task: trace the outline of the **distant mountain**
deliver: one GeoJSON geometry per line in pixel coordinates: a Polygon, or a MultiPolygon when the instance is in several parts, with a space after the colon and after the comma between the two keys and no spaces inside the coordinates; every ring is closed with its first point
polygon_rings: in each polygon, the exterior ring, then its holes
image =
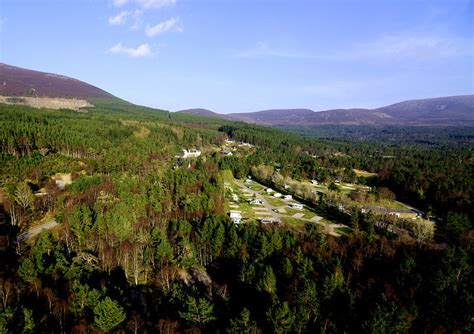
{"type": "Polygon", "coordinates": [[[214,116],[246,122],[267,125],[291,125],[312,126],[336,124],[343,125],[474,125],[474,95],[467,95],[414,100],[406,101],[375,109],[335,109],[316,112],[308,109],[276,109],[245,113],[222,114],[211,113],[214,116]]]}
{"type": "MultiPolygon", "coordinates": [[[[208,116],[266,125],[281,125],[312,126],[333,124],[350,125],[474,125],[474,95],[466,95],[405,101],[376,109],[336,109],[316,112],[308,109],[276,109],[247,113],[219,114],[207,109],[187,109],[179,112],[204,116],[208,116]]],[[[117,98],[101,89],[79,80],[61,75],[36,71],[0,63],[0,96],[15,96],[61,98],[71,98],[89,100],[100,98],[102,107],[107,102],[109,108],[119,108],[126,110],[138,107],[117,98]]]]}
{"type": "Polygon", "coordinates": [[[103,90],[82,81],[61,75],[36,71],[22,68],[0,63],[0,95],[7,96],[23,96],[40,97],[63,98],[76,98],[80,99],[95,98],[113,98],[113,95],[103,90]]]}
{"type": "Polygon", "coordinates": [[[374,110],[374,112],[381,112],[404,123],[412,123],[423,122],[428,124],[435,123],[444,123],[457,122],[461,123],[465,121],[474,122],[474,95],[467,95],[463,96],[456,96],[424,99],[405,101],[374,110]]]}
{"type": "Polygon", "coordinates": [[[195,108],[193,109],[188,109],[177,111],[180,113],[186,113],[196,115],[212,117],[218,117],[222,118],[226,116],[224,115],[219,114],[207,109],[201,108],[195,108]]]}
{"type": "Polygon", "coordinates": [[[226,115],[230,118],[241,121],[254,123],[274,125],[272,124],[298,124],[303,121],[309,117],[312,117],[315,112],[311,110],[307,109],[272,109],[262,111],[247,113],[237,113],[226,115]]]}

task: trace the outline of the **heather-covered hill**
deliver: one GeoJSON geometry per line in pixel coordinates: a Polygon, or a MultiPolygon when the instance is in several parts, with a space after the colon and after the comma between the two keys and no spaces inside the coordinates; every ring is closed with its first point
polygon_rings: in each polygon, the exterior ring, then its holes
{"type": "Polygon", "coordinates": [[[37,71],[18,67],[0,63],[0,95],[7,96],[51,97],[52,98],[76,98],[80,99],[97,98],[113,98],[113,95],[99,88],[79,80],[65,76],[56,74],[37,71]]]}
{"type": "Polygon", "coordinates": [[[211,112],[212,116],[265,125],[303,125],[308,126],[331,125],[470,125],[474,124],[474,95],[467,95],[414,100],[406,101],[375,109],[354,108],[350,109],[336,109],[321,111],[315,111],[308,109],[273,109],[246,113],[218,114],[209,111],[205,113],[198,109],[193,109],[181,111],[206,116],[211,112]]]}

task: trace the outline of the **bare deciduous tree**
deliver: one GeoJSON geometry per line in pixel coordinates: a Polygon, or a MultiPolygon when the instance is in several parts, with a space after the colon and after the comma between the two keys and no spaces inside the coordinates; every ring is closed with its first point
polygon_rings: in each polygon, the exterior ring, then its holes
{"type": "Polygon", "coordinates": [[[17,188],[15,194],[15,199],[17,203],[23,207],[23,209],[27,209],[29,207],[33,204],[35,198],[33,193],[27,183],[23,182],[17,186],[17,188]]]}
{"type": "Polygon", "coordinates": [[[433,223],[429,221],[418,221],[420,222],[415,222],[413,226],[413,232],[415,237],[420,245],[425,242],[432,239],[434,237],[435,227],[434,223],[433,223]]]}

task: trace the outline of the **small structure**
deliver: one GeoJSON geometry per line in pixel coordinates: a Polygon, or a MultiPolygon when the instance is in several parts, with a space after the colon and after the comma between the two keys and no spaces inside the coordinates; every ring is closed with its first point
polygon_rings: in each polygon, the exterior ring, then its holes
{"type": "Polygon", "coordinates": [[[241,222],[242,218],[241,213],[238,211],[230,211],[229,215],[231,220],[236,224],[239,224],[241,222]]]}
{"type": "Polygon", "coordinates": [[[223,150],[222,155],[226,157],[233,156],[233,153],[230,151],[224,151],[223,150]]]}
{"type": "Polygon", "coordinates": [[[263,205],[263,204],[262,200],[258,199],[254,199],[248,202],[252,205],[263,205]]]}
{"type": "Polygon", "coordinates": [[[285,184],[284,187],[284,189],[290,189],[290,186],[287,184],[285,184]]]}
{"type": "Polygon", "coordinates": [[[318,185],[320,183],[318,181],[313,179],[312,181],[311,179],[311,183],[314,185],[318,185]]]}
{"type": "Polygon", "coordinates": [[[234,202],[238,202],[239,199],[237,195],[235,194],[232,195],[232,199],[234,202]]]}
{"type": "Polygon", "coordinates": [[[263,224],[278,224],[281,222],[272,218],[260,218],[259,221],[263,224]]]}
{"type": "Polygon", "coordinates": [[[251,184],[253,181],[250,179],[246,179],[245,182],[245,184],[251,184]]]}
{"type": "Polygon", "coordinates": [[[284,200],[292,200],[292,195],[285,195],[284,198],[284,200]]]}
{"type": "Polygon", "coordinates": [[[303,205],[299,203],[292,203],[288,205],[293,208],[298,210],[302,210],[303,209],[303,205]]]}
{"type": "Polygon", "coordinates": [[[282,194],[277,192],[273,194],[273,197],[277,198],[281,198],[282,196],[282,194]]]}
{"type": "Polygon", "coordinates": [[[186,150],[188,149],[183,149],[183,154],[182,158],[186,159],[189,158],[195,158],[200,156],[201,155],[201,151],[196,149],[192,149],[186,150]]]}
{"type": "Polygon", "coordinates": [[[270,188],[267,188],[265,191],[269,194],[274,192],[274,190],[270,188]]]}
{"type": "Polygon", "coordinates": [[[55,180],[55,183],[57,187],[61,190],[64,190],[66,185],[66,182],[63,180],[55,180]]]}

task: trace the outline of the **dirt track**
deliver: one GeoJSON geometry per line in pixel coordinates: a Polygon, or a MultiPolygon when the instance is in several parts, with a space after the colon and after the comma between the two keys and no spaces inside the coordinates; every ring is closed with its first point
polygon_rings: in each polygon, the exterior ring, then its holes
{"type": "Polygon", "coordinates": [[[16,240],[17,244],[19,242],[23,242],[31,238],[36,236],[44,229],[50,229],[55,227],[59,225],[56,221],[56,220],[53,219],[43,224],[37,226],[19,235],[18,236],[16,240]]]}

